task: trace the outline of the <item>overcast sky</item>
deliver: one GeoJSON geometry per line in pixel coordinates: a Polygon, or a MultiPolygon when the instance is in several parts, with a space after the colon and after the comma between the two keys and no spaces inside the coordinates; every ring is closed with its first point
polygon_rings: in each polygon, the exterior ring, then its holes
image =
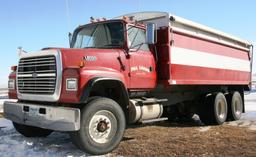
{"type": "Polygon", "coordinates": [[[143,11],[166,11],[177,15],[200,23],[220,30],[250,41],[256,43],[256,13],[255,8],[256,4],[255,0],[240,0],[235,1],[231,0],[216,0],[212,1],[204,0],[149,0],[95,0],[91,1],[85,0],[1,0],[0,11],[0,33],[1,37],[0,62],[0,85],[6,84],[11,65],[16,65],[18,61],[18,57],[16,53],[16,47],[21,46],[27,51],[37,51],[44,47],[54,46],[57,47],[68,47],[68,38],[67,34],[80,24],[84,24],[88,22],[90,17],[105,17],[110,18],[132,12],[143,11]]]}

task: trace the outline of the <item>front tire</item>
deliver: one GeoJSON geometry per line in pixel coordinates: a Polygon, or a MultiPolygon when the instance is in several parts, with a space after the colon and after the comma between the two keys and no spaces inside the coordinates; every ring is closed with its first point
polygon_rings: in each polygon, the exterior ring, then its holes
{"type": "Polygon", "coordinates": [[[82,109],[81,114],[81,127],[79,131],[74,132],[70,133],[71,141],[79,148],[87,153],[94,155],[100,155],[108,153],[115,149],[118,145],[122,139],[126,125],[125,116],[121,106],[111,99],[105,98],[98,98],[91,101],[82,109]]]}
{"type": "Polygon", "coordinates": [[[44,129],[32,126],[29,126],[21,124],[14,122],[13,121],[13,125],[17,132],[18,132],[24,136],[27,137],[46,137],[52,133],[54,131],[50,130],[44,129]]]}

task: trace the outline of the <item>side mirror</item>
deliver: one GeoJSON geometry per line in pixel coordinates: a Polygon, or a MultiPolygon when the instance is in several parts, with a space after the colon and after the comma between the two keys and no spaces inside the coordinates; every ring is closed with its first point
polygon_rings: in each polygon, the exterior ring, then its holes
{"type": "Polygon", "coordinates": [[[250,47],[250,50],[249,55],[250,59],[253,59],[253,48],[254,48],[252,44],[250,47]]]}
{"type": "Polygon", "coordinates": [[[71,48],[72,36],[73,36],[72,33],[69,32],[68,34],[69,40],[69,44],[71,48]]]}
{"type": "Polygon", "coordinates": [[[157,42],[156,39],[156,24],[152,23],[148,23],[146,29],[146,43],[149,44],[155,44],[157,42]]]}

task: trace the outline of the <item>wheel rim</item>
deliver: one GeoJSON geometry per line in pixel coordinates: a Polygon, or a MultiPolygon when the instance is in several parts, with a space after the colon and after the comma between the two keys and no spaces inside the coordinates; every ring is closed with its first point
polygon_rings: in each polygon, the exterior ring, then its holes
{"type": "Polygon", "coordinates": [[[223,119],[221,120],[225,119],[226,115],[226,106],[224,101],[219,101],[217,104],[217,117],[218,115],[219,119],[223,119]]]}
{"type": "Polygon", "coordinates": [[[96,112],[92,117],[89,124],[89,134],[92,140],[95,142],[102,144],[109,142],[115,135],[117,128],[117,120],[113,113],[112,113],[109,111],[105,110],[101,110],[101,111],[96,112]]]}
{"type": "Polygon", "coordinates": [[[240,116],[242,112],[242,104],[240,100],[238,99],[237,98],[234,102],[234,113],[238,116],[240,116]]]}

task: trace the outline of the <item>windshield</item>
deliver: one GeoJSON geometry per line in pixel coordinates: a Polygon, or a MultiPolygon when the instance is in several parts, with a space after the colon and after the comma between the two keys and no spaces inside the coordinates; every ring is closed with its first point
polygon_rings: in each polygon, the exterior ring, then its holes
{"type": "Polygon", "coordinates": [[[124,32],[123,23],[119,22],[114,22],[110,23],[104,23],[98,24],[88,25],[82,28],[76,33],[75,33],[73,45],[72,47],[75,48],[111,48],[122,47],[124,44],[124,32]]]}

